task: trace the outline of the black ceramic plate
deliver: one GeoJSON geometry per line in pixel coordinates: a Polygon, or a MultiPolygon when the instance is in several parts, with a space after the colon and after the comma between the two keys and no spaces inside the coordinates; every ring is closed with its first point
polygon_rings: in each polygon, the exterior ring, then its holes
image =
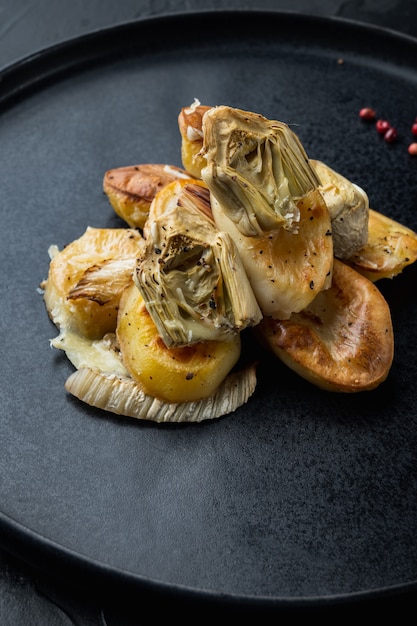
{"type": "Polygon", "coordinates": [[[1,424],[1,545],[37,565],[156,592],[270,605],[344,599],[414,586],[417,580],[417,401],[415,351],[417,336],[416,274],[411,267],[395,280],[381,286],[391,306],[396,340],[395,360],[388,380],[373,392],[349,395],[325,393],[308,384],[274,359],[260,367],[258,389],[247,405],[222,419],[197,425],[156,425],[118,417],[88,408],[66,394],[62,385],[72,369],[65,356],[49,348],[49,339],[57,334],[46,314],[38,286],[47,273],[49,244],[62,246],[82,234],[87,225],[106,227],[120,225],[102,191],[103,174],[109,168],[145,162],[180,164],[179,109],[197,98],[204,104],[227,104],[285,121],[297,131],[309,155],[323,160],[368,190],[372,206],[417,230],[417,160],[406,153],[417,111],[417,41],[348,22],[274,13],[212,13],[145,20],[97,33],[38,54],[4,71],[0,78],[1,255],[2,289],[0,324],[2,329],[1,424]],[[357,115],[362,106],[371,106],[398,128],[399,141],[389,146],[357,115]]]}

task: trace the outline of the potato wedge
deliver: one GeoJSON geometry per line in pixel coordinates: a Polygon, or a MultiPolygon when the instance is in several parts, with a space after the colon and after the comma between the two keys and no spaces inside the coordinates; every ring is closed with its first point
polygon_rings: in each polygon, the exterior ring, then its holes
{"type": "Polygon", "coordinates": [[[328,391],[349,393],[374,389],[387,378],[392,363],[394,351],[394,338],[390,311],[387,302],[374,284],[341,261],[334,261],[332,288],[320,293],[305,310],[284,321],[265,317],[256,329],[263,343],[290,368],[302,377],[315,385],[328,391]]]}
{"type": "Polygon", "coordinates": [[[121,299],[116,332],[124,365],[134,380],[138,381],[147,394],[170,403],[181,403],[199,400],[213,395],[239,359],[241,347],[240,334],[231,336],[230,340],[218,341],[208,341],[182,347],[167,348],[161,338],[154,323],[147,310],[141,295],[134,283],[123,292],[121,299]]]}
{"type": "Polygon", "coordinates": [[[360,273],[373,282],[385,278],[392,278],[401,273],[403,269],[417,260],[417,233],[396,221],[374,210],[369,210],[368,241],[362,248],[349,257],[347,263],[360,273]]]}
{"type": "Polygon", "coordinates": [[[112,207],[116,213],[120,217],[132,228],[142,228],[148,216],[150,205],[157,192],[169,183],[175,180],[190,177],[185,170],[172,165],[156,164],[140,164],[131,166],[117,168],[109,170],[105,173],[103,181],[103,189],[107,196],[112,207]]]}

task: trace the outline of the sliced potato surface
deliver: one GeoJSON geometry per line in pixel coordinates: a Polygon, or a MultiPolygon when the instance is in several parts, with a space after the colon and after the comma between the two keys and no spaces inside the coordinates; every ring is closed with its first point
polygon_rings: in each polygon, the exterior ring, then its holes
{"type": "Polygon", "coordinates": [[[337,392],[356,392],[373,389],[386,379],[392,363],[394,351],[394,338],[390,310],[383,296],[373,283],[342,262],[334,260],[332,288],[320,293],[304,311],[293,315],[287,320],[264,319],[257,328],[264,344],[289,367],[305,379],[325,390],[337,392]]]}
{"type": "Polygon", "coordinates": [[[159,334],[155,325],[135,284],[131,284],[123,294],[120,303],[117,327],[117,336],[120,347],[122,361],[132,377],[139,382],[146,393],[168,402],[178,403],[194,401],[213,395],[240,357],[241,341],[239,334],[232,336],[230,340],[218,341],[207,341],[181,347],[167,348],[159,334]]]}

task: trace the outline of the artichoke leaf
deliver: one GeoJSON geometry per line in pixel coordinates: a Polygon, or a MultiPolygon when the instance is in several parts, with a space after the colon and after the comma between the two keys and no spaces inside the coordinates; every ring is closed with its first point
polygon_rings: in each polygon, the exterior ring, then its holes
{"type": "Polygon", "coordinates": [[[207,161],[207,166],[201,170],[201,175],[227,216],[237,224],[243,236],[255,236],[254,223],[258,234],[280,227],[296,231],[299,215],[297,207],[297,200],[319,186],[319,179],[310,164],[304,149],[296,134],[284,123],[266,118],[261,115],[225,106],[217,106],[206,111],[202,119],[202,125],[204,138],[202,151],[207,161]],[[242,216],[242,211],[248,215],[245,220],[242,216]]]}
{"type": "MultiPolygon", "coordinates": [[[[328,207],[332,225],[334,252],[335,257],[345,260],[367,243],[369,199],[365,190],[328,166],[324,162],[314,159],[309,159],[309,163],[317,176],[319,181],[319,189],[328,207]]],[[[203,158],[199,156],[203,151],[203,119],[206,112],[213,107],[203,106],[198,102],[198,106],[193,106],[182,109],[179,116],[179,124],[182,140],[182,152],[186,157],[187,164],[192,163],[194,168],[194,176],[201,178],[201,169],[206,165],[203,158]]],[[[238,206],[239,199],[232,189],[223,184],[223,178],[226,167],[221,168],[217,164],[217,195],[226,201],[226,194],[229,194],[228,202],[233,203],[233,208],[229,213],[229,217],[236,222],[241,221],[241,233],[247,227],[248,233],[253,227],[253,232],[257,232],[256,221],[249,213],[246,217],[246,223],[243,215],[246,211],[238,206]]],[[[284,181],[280,191],[283,198],[290,193],[286,190],[284,181]]],[[[263,205],[259,202],[258,209],[259,214],[263,205]]]]}
{"type": "Polygon", "coordinates": [[[284,320],[294,312],[303,310],[322,289],[326,289],[330,286],[334,258],[329,213],[326,205],[319,191],[314,189],[296,204],[300,214],[298,233],[282,228],[278,228],[264,235],[255,237],[245,237],[238,230],[236,225],[224,215],[215,198],[212,198],[212,206],[218,227],[225,232],[229,233],[239,251],[253,290],[263,314],[284,320]]]}
{"type": "Polygon", "coordinates": [[[207,208],[210,204],[209,191],[201,181],[177,181],[164,188],[155,198],[146,227],[145,253],[139,258],[134,279],[162,339],[167,347],[185,345],[207,340],[226,339],[247,327],[258,323],[262,315],[250,285],[242,262],[233,241],[229,235],[218,231],[207,208]],[[207,200],[202,210],[203,198],[207,200]]]}

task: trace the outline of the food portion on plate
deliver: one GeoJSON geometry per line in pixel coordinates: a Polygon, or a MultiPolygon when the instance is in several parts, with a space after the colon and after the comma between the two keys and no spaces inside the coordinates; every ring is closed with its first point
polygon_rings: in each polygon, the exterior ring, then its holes
{"type": "Polygon", "coordinates": [[[370,208],[367,192],[322,162],[308,157],[297,135],[285,123],[251,112],[222,105],[211,107],[196,102],[180,111],[178,118],[182,167],[166,164],[142,164],[111,169],[104,173],[103,189],[116,214],[126,222],[126,228],[104,229],[87,227],[82,236],[61,250],[51,245],[49,272],[42,285],[47,312],[60,333],[50,343],[65,352],[75,369],[64,385],[68,392],[87,404],[120,415],[159,422],[198,422],[227,415],[249,401],[256,389],[258,360],[268,352],[315,386],[331,392],[353,393],[374,389],[388,377],[394,354],[394,335],[389,306],[375,283],[380,278],[392,278],[417,259],[417,233],[370,208]],[[246,355],[247,338],[260,347],[259,353],[246,355]]]}

